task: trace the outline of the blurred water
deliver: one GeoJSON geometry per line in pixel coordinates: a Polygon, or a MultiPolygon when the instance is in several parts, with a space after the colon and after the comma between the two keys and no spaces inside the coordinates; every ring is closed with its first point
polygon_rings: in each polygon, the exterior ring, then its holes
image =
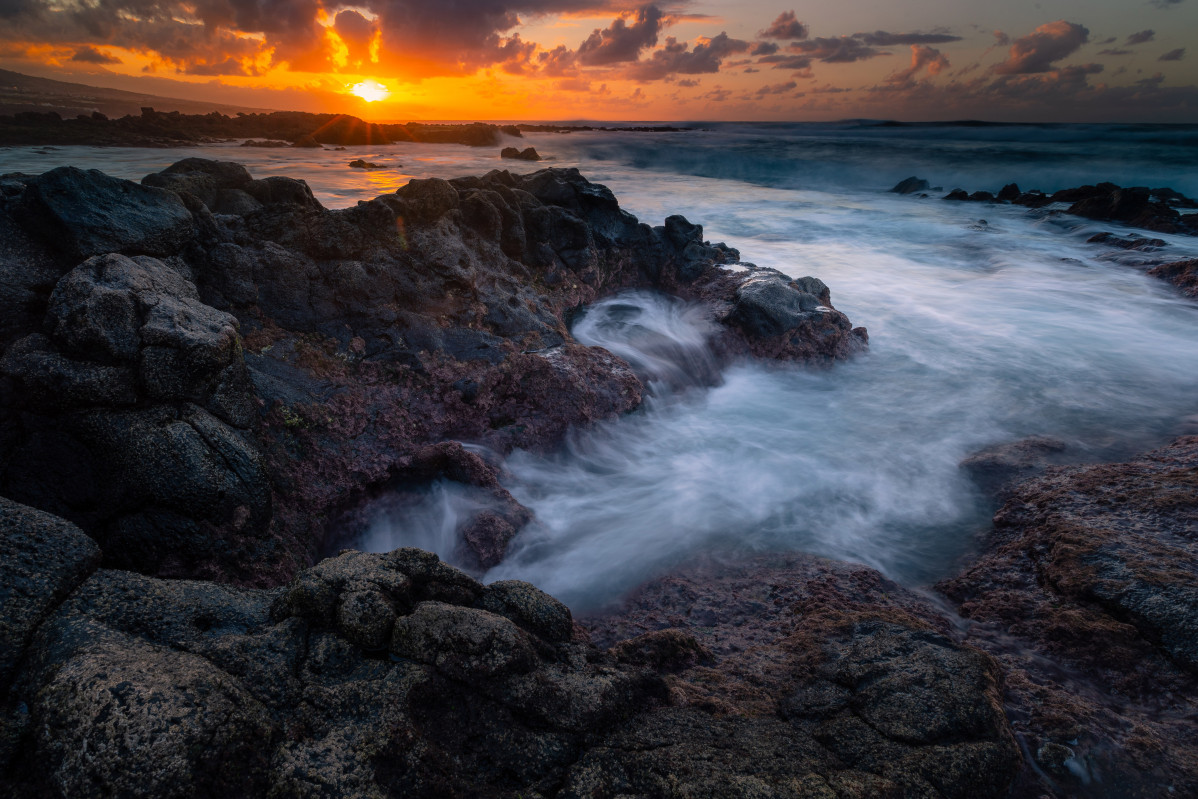
{"type": "MultiPolygon", "coordinates": [[[[508,459],[508,487],[538,518],[514,540],[510,557],[485,578],[526,578],[580,609],[595,607],[690,555],[711,548],[751,551],[799,550],[867,563],[908,584],[926,583],[951,572],[987,522],[989,509],[956,466],[962,457],[985,445],[1036,433],[1064,438],[1078,460],[1116,458],[1161,444],[1182,430],[1180,419],[1198,410],[1198,306],[1085,239],[1114,226],[1014,207],[900,197],[885,190],[913,173],[947,188],[996,190],[1008,181],[1047,190],[1108,180],[1127,185],[1167,186],[1198,196],[1198,128],[1191,126],[1106,126],[882,127],[862,122],[830,125],[727,125],[678,134],[535,134],[526,139],[557,166],[579,166],[590,179],[610,185],[624,208],[653,224],[676,212],[705,225],[706,237],[739,248],[746,260],[797,276],[816,275],[831,287],[833,304],[871,332],[869,354],[826,370],[743,362],[717,375],[701,344],[708,333],[699,316],[678,303],[642,293],[616,298],[585,314],[574,329],[580,339],[619,352],[650,380],[654,394],[637,414],[573,434],[562,452],[547,458],[519,452],[508,459]]],[[[337,151],[261,150],[228,145],[173,150],[0,148],[0,171],[38,172],[67,162],[134,179],[190,155],[243,161],[257,177],[278,173],[306,179],[323,203],[336,208],[392,190],[411,177],[476,175],[496,167],[530,172],[538,166],[499,161],[493,149],[408,144],[337,151]],[[363,172],[345,166],[355,157],[394,165],[390,170],[363,172]]],[[[440,485],[418,506],[383,509],[364,546],[378,550],[407,543],[453,556],[455,531],[477,500],[440,485]]],[[[1198,256],[1198,240],[1162,235],[1176,258],[1198,256]]]]}

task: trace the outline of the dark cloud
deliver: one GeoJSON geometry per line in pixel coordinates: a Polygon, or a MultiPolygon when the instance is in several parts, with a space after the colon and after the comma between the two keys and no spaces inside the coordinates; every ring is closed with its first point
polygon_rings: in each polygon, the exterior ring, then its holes
{"type": "Polygon", "coordinates": [[[876,31],[872,33],[858,33],[853,36],[870,46],[879,47],[905,45],[938,44],[961,41],[962,37],[943,32],[923,33],[918,32],[902,33],[892,33],[884,31],[876,31]]]}
{"type": "Polygon", "coordinates": [[[552,50],[542,52],[537,54],[541,72],[547,76],[554,77],[572,75],[577,72],[575,53],[563,45],[559,45],[552,50]]]}
{"type": "Polygon", "coordinates": [[[992,32],[995,39],[995,46],[1004,47],[1010,44],[1010,38],[1008,34],[1002,31],[997,30],[992,32]]]}
{"type": "Polygon", "coordinates": [[[1177,48],[1161,55],[1158,60],[1166,62],[1173,61],[1180,61],[1184,58],[1186,50],[1185,48],[1177,48]]]}
{"type": "Polygon", "coordinates": [[[1163,10],[1179,4],[1184,0],[1151,0],[1151,4],[1163,10]]]}
{"type": "Polygon", "coordinates": [[[754,44],[749,55],[758,56],[767,56],[772,55],[778,52],[779,46],[775,43],[762,41],[754,44]]]}
{"type": "Polygon", "coordinates": [[[772,65],[774,69],[780,69],[801,70],[809,68],[812,63],[812,58],[808,56],[796,55],[772,55],[761,58],[756,62],[759,64],[768,64],[772,65]]]}
{"type": "Polygon", "coordinates": [[[642,50],[656,45],[662,26],[662,13],[656,6],[646,6],[635,13],[631,26],[625,17],[616,18],[607,29],[596,29],[579,47],[577,53],[578,59],[582,64],[590,66],[606,65],[637,60],[642,50]]]}
{"type": "Polygon", "coordinates": [[[70,59],[70,61],[94,64],[118,64],[122,63],[121,59],[101,51],[89,45],[85,45],[76,49],[70,59]]]}
{"type": "Polygon", "coordinates": [[[1007,60],[996,66],[993,71],[1001,75],[1019,75],[1046,72],[1053,69],[1053,63],[1070,55],[1088,41],[1089,30],[1078,24],[1061,20],[1039,26],[1033,33],[1015,40],[1011,46],[1007,60]]]}
{"type": "Polygon", "coordinates": [[[827,63],[849,63],[889,54],[869,46],[857,38],[845,36],[837,38],[818,37],[807,41],[792,43],[787,49],[827,63]]]}
{"type": "Polygon", "coordinates": [[[763,86],[757,89],[755,93],[758,98],[764,97],[768,95],[786,94],[791,92],[797,88],[797,83],[793,80],[787,82],[763,86]]]}
{"type": "Polygon", "coordinates": [[[0,0],[0,19],[13,19],[19,16],[26,15],[30,15],[36,12],[40,7],[38,0],[0,0]]]}
{"type": "Polygon", "coordinates": [[[695,87],[700,85],[701,81],[697,79],[683,79],[678,81],[677,86],[687,88],[695,87]]]}
{"type": "Polygon", "coordinates": [[[1153,40],[1155,36],[1155,30],[1148,29],[1129,35],[1125,42],[1125,46],[1131,46],[1145,43],[1153,40]]]}
{"type": "Polygon", "coordinates": [[[1133,51],[1120,49],[1106,49],[1099,51],[1098,55],[1115,56],[1124,56],[1133,54],[1133,51]]]}
{"type": "Polygon", "coordinates": [[[348,52],[348,63],[358,66],[371,62],[371,44],[378,31],[374,21],[368,19],[355,9],[346,9],[339,12],[334,19],[333,29],[338,36],[346,45],[348,52]]]}
{"type": "Polygon", "coordinates": [[[1099,45],[1106,45],[1115,43],[1118,38],[1113,36],[1096,43],[1099,45]]]}
{"type": "Polygon", "coordinates": [[[703,98],[716,102],[723,102],[734,93],[731,91],[718,86],[703,96],[703,98]]]}
{"type": "Polygon", "coordinates": [[[793,40],[804,39],[809,35],[809,29],[806,24],[797,20],[794,10],[781,13],[771,24],[768,28],[758,33],[758,38],[784,40],[789,39],[793,40]]]}
{"type": "Polygon", "coordinates": [[[718,72],[724,58],[734,54],[747,52],[750,48],[749,42],[728,37],[725,31],[710,39],[701,39],[691,50],[685,42],[679,42],[673,37],[667,37],[665,46],[653,52],[651,57],[632,65],[627,76],[633,79],[643,81],[659,80],[674,74],[702,74],[718,72]]]}

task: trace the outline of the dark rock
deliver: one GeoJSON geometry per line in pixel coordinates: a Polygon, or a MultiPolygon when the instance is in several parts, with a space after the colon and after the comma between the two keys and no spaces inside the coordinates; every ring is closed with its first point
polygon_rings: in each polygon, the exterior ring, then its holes
{"type": "MultiPolygon", "coordinates": [[[[293,146],[299,148],[305,148],[312,149],[321,148],[322,146],[311,134],[305,134],[296,139],[293,146]]],[[[338,148],[344,150],[344,147],[342,147],[338,148]]]]}
{"type": "Polygon", "coordinates": [[[404,202],[403,207],[405,215],[417,220],[431,221],[458,207],[459,203],[458,192],[445,180],[437,178],[413,180],[395,192],[404,202]]]}
{"type": "Polygon", "coordinates": [[[992,202],[996,199],[992,193],[984,191],[977,191],[968,197],[969,201],[982,202],[992,202]]]}
{"type": "Polygon", "coordinates": [[[568,607],[529,583],[516,580],[503,580],[487,585],[477,604],[483,609],[507,618],[522,628],[545,640],[555,643],[569,641],[573,631],[573,619],[568,607]]]}
{"type": "Polygon", "coordinates": [[[84,171],[73,167],[61,167],[27,181],[20,211],[29,226],[66,255],[78,259],[111,252],[167,256],[177,253],[195,233],[193,218],[181,201],[172,193],[107,176],[97,170],[84,171]]]}
{"type": "Polygon", "coordinates": [[[1182,291],[1187,297],[1198,298],[1198,259],[1187,259],[1158,266],[1149,270],[1148,275],[1168,281],[1182,291]]]}
{"type": "Polygon", "coordinates": [[[968,456],[959,464],[986,494],[996,495],[1016,481],[1027,477],[1054,462],[1054,457],[1067,450],[1065,441],[1047,436],[1030,436],[1014,441],[990,446],[968,456]]]}
{"type": "Polygon", "coordinates": [[[1198,506],[1198,438],[1190,437],[1126,463],[1050,468],[1044,475],[1018,485],[995,517],[995,528],[978,563],[938,587],[960,604],[960,614],[971,621],[969,641],[992,652],[1010,669],[1008,704],[1023,722],[1031,751],[1067,744],[1074,754],[1070,786],[1092,777],[1088,764],[1101,757],[1102,781],[1134,794],[1149,795],[1164,783],[1184,794],[1198,789],[1198,762],[1188,732],[1198,675],[1198,594],[1196,590],[1195,511],[1198,506]]]}
{"type": "MultiPolygon", "coordinates": [[[[243,142],[241,146],[246,147],[269,148],[283,148],[297,146],[312,146],[307,144],[302,145],[280,140],[254,140],[250,139],[243,142]]],[[[311,140],[316,147],[320,145],[313,140],[311,140]]]]}
{"type": "Polygon", "coordinates": [[[961,201],[969,200],[970,198],[969,194],[965,191],[961,189],[954,189],[942,199],[948,200],[961,201]]]}
{"type": "Polygon", "coordinates": [[[532,146],[522,151],[514,147],[506,147],[501,152],[501,157],[505,159],[513,159],[529,161],[539,161],[543,159],[532,146]]]}
{"type": "Polygon", "coordinates": [[[924,179],[919,178],[915,176],[911,176],[897,183],[889,192],[901,194],[909,194],[928,191],[931,189],[931,184],[924,179]]]}
{"type": "Polygon", "coordinates": [[[252,181],[250,174],[240,163],[199,158],[188,158],[174,164],[159,172],[148,175],[142,179],[142,185],[170,190],[178,194],[186,192],[198,198],[212,210],[216,210],[219,204],[218,200],[220,192],[227,189],[244,191],[252,181]]]}
{"type": "Polygon", "coordinates": [[[1019,187],[1016,183],[1011,183],[1003,186],[996,196],[999,201],[1009,202],[1013,202],[1019,198],[1022,193],[1019,187]]]}
{"type": "Polygon", "coordinates": [[[360,159],[356,159],[348,163],[351,168],[372,170],[381,169],[387,169],[386,165],[370,162],[360,159]]]}
{"type": "MultiPolygon", "coordinates": [[[[0,497],[0,696],[6,693],[36,629],[100,564],[100,551],[96,544],[76,527],[62,519],[0,497]]],[[[7,764],[9,751],[0,748],[0,766],[7,764]]],[[[0,736],[0,747],[4,745],[7,736],[0,736]]]]}
{"type": "Polygon", "coordinates": [[[992,658],[950,640],[933,610],[868,569],[795,555],[742,561],[702,563],[644,585],[613,614],[585,620],[596,639],[605,642],[634,631],[652,630],[614,645],[620,657],[681,669],[671,682],[676,706],[637,716],[620,727],[571,769],[564,796],[668,795],[670,789],[691,796],[776,795],[777,786],[787,785],[794,795],[1003,796],[1021,767],[1018,748],[1003,716],[999,672],[992,658]]]}
{"type": "Polygon", "coordinates": [[[1087,243],[1097,243],[1128,250],[1152,251],[1168,245],[1164,240],[1156,238],[1146,238],[1138,236],[1121,237],[1114,233],[1108,232],[1102,232],[1087,238],[1087,243]]]}

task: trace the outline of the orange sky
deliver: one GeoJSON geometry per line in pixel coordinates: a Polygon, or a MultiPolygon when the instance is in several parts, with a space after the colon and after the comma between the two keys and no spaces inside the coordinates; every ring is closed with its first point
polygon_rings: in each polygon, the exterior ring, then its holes
{"type": "Polygon", "coordinates": [[[909,119],[977,118],[1049,121],[1133,120],[1198,122],[1198,86],[1187,45],[1198,37],[1198,0],[1097,0],[1083,4],[1065,0],[1000,5],[980,0],[853,0],[791,8],[769,3],[714,0],[635,6],[615,0],[374,0],[351,6],[306,0],[0,0],[0,66],[33,74],[138,91],[260,107],[346,112],[376,120],[443,119],[533,120],[822,119],[864,116],[909,119]],[[363,82],[387,97],[368,103],[353,93],[363,82]]]}

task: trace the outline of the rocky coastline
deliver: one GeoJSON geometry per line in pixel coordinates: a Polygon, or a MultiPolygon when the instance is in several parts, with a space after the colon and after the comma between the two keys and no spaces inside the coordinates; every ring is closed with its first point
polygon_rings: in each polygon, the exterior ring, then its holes
{"type": "Polygon", "coordinates": [[[321,146],[384,145],[398,142],[449,143],[480,147],[499,145],[505,136],[520,138],[523,134],[517,126],[499,126],[487,123],[447,124],[405,123],[387,124],[371,123],[347,114],[320,114],[300,112],[239,113],[232,117],[215,111],[207,114],[186,114],[178,111],[160,112],[151,107],[142,107],[139,113],[112,119],[99,111],[65,119],[55,111],[26,111],[0,117],[0,145],[61,145],[173,147],[241,139],[253,141],[249,146],[288,146],[317,148],[321,146]]]}
{"type": "Polygon", "coordinates": [[[477,582],[532,516],[502,487],[501,463],[480,453],[554,449],[568,430],[635,410],[647,388],[630,363],[572,339],[568,323],[579,308],[625,289],[655,289],[703,307],[719,359],[780,358],[823,368],[866,350],[868,335],[834,307],[824,282],[756,267],[679,215],[651,227],[622,210],[611,191],[568,168],[416,182],[343,211],[324,209],[301,180],[253,177],[237,164],[190,158],[136,183],[74,168],[0,178],[0,796],[825,797],[1141,797],[1198,794],[1198,583],[1198,437],[1121,464],[1045,467],[1057,447],[1037,439],[963,464],[1002,504],[976,562],[929,593],[903,589],[869,568],[808,556],[708,557],[640,587],[617,608],[585,619],[526,582],[477,582]],[[488,494],[491,508],[462,527],[456,568],[419,549],[370,554],[348,550],[372,498],[418,493],[439,480],[488,494]]]}

